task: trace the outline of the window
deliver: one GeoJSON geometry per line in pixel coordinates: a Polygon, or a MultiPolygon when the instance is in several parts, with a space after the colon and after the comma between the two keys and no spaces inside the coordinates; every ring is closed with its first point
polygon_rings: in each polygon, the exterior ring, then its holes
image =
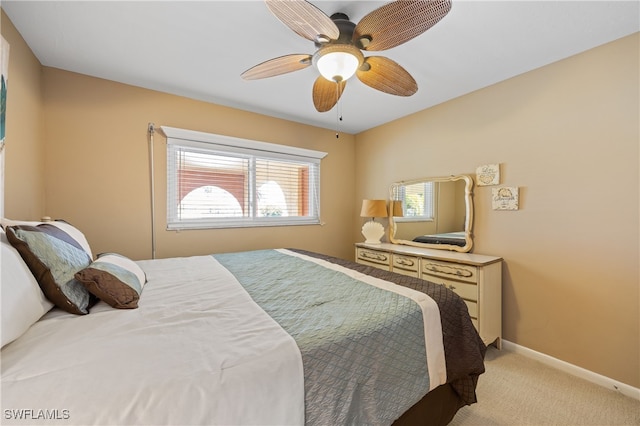
{"type": "Polygon", "coordinates": [[[402,221],[420,220],[421,221],[434,219],[434,207],[435,201],[434,186],[434,182],[421,182],[413,184],[400,186],[399,196],[403,206],[403,217],[399,217],[395,220],[402,221]]]}
{"type": "Polygon", "coordinates": [[[319,224],[320,201],[319,197],[320,161],[327,153],[298,148],[166,127],[161,127],[167,138],[167,153],[168,229],[181,229],[319,224]]]}

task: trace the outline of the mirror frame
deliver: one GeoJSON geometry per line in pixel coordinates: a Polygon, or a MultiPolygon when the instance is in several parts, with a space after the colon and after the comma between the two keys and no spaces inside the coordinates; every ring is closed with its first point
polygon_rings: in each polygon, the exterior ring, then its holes
{"type": "Polygon", "coordinates": [[[425,178],[396,182],[391,185],[389,191],[390,206],[389,211],[389,241],[394,244],[405,245],[435,249],[446,250],[461,252],[469,252],[473,246],[473,239],[472,232],[474,207],[473,206],[473,188],[474,182],[470,175],[453,175],[446,177],[435,177],[425,178]],[[450,244],[435,244],[416,242],[408,240],[401,240],[395,239],[395,234],[397,225],[392,214],[393,210],[393,205],[395,201],[395,189],[401,186],[429,181],[436,182],[453,182],[451,181],[465,180],[465,227],[464,231],[465,235],[465,245],[461,246],[450,244]]]}

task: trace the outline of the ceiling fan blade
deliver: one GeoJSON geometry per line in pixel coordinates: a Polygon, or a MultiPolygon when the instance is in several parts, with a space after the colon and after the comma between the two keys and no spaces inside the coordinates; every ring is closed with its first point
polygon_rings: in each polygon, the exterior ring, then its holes
{"type": "Polygon", "coordinates": [[[395,47],[423,33],[442,19],[451,10],[451,0],[424,0],[416,1],[398,0],[387,4],[369,13],[356,26],[353,36],[353,41],[355,45],[365,50],[374,51],[380,51],[395,47]]]}
{"type": "Polygon", "coordinates": [[[325,13],[309,2],[302,0],[265,0],[267,6],[272,13],[282,22],[299,35],[309,40],[320,43],[339,38],[339,30],[335,23],[325,13]]]}
{"type": "Polygon", "coordinates": [[[308,67],[312,62],[311,60],[312,56],[307,54],[290,54],[265,61],[247,70],[241,74],[241,77],[247,80],[252,80],[265,78],[279,75],[299,70],[308,67]]]}
{"type": "Polygon", "coordinates": [[[356,73],[357,77],[365,84],[377,90],[387,93],[400,96],[412,96],[418,89],[416,81],[413,78],[405,69],[395,62],[385,57],[377,56],[373,56],[365,58],[365,63],[356,73]]]}
{"type": "Polygon", "coordinates": [[[316,80],[313,87],[313,100],[315,108],[319,112],[325,112],[331,110],[336,105],[346,86],[346,81],[342,81],[338,83],[328,80],[321,76],[319,76],[316,80]]]}

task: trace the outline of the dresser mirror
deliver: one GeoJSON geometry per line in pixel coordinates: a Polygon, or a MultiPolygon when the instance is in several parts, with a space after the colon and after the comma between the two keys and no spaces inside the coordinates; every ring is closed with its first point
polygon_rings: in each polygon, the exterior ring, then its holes
{"type": "Polygon", "coordinates": [[[472,199],[473,179],[467,175],[455,175],[457,176],[424,178],[393,183],[390,188],[389,237],[391,243],[461,252],[469,252],[472,247],[473,203],[472,199]]]}

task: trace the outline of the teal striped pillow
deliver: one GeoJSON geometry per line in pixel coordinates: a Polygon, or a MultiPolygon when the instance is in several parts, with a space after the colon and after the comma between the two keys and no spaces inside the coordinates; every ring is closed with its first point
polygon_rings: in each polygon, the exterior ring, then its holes
{"type": "Polygon", "coordinates": [[[138,303],[143,287],[146,282],[146,276],[143,270],[132,260],[122,255],[115,253],[104,253],[99,255],[97,259],[88,266],[75,274],[75,278],[92,294],[115,308],[124,309],[138,308],[138,303]]]}
{"type": "Polygon", "coordinates": [[[9,241],[18,251],[33,274],[46,297],[58,307],[68,312],[76,314],[87,314],[91,301],[89,292],[73,277],[76,272],[88,266],[91,262],[91,257],[84,246],[73,236],[53,223],[46,223],[36,226],[19,225],[6,227],[6,234],[9,241]]]}

